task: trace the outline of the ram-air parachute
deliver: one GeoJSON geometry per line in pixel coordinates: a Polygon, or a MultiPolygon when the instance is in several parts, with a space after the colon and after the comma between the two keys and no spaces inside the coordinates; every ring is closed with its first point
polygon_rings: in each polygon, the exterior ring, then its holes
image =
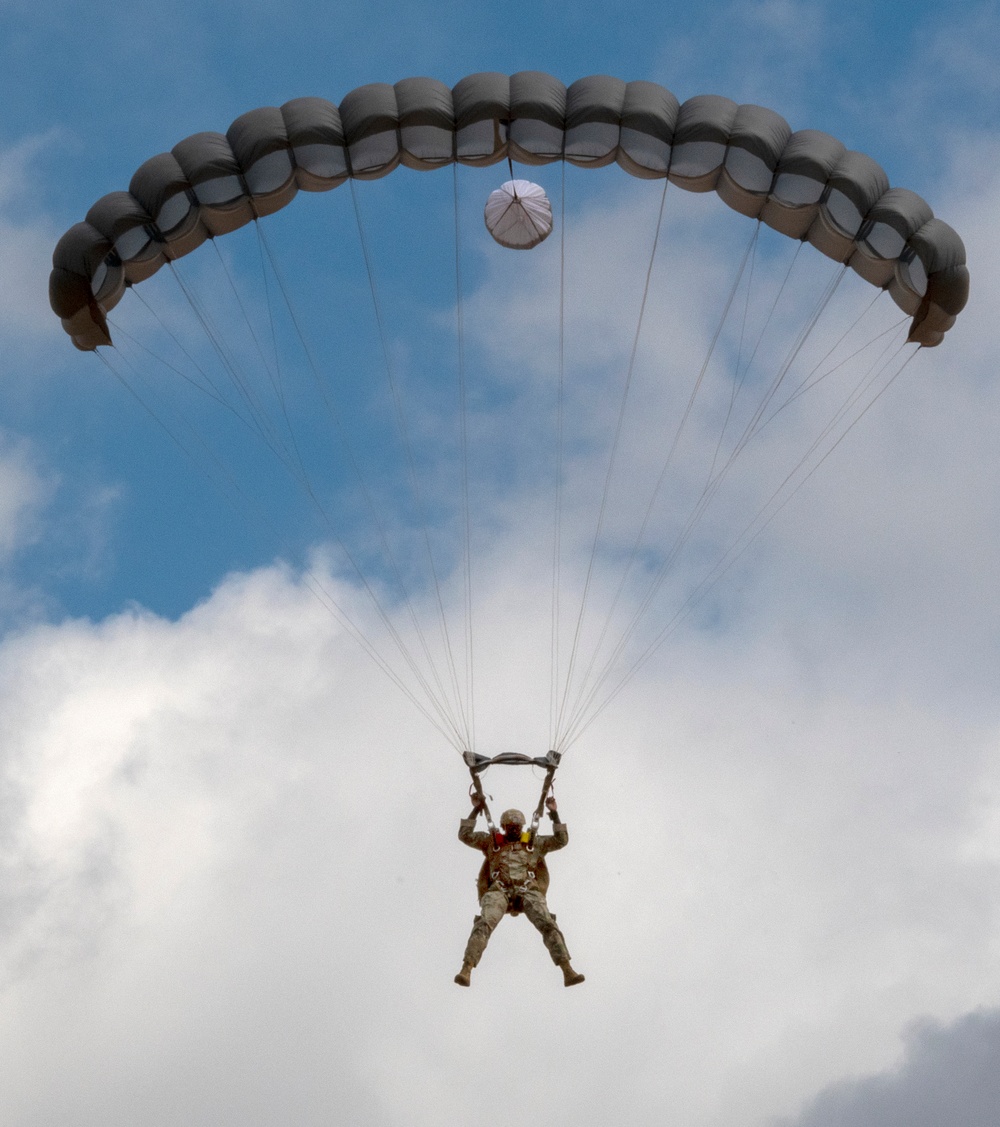
{"type": "MultiPolygon", "coordinates": [[[[472,529],[480,505],[469,494],[469,395],[476,397],[480,360],[470,367],[464,325],[462,248],[472,237],[459,229],[459,168],[508,164],[506,183],[477,204],[498,242],[524,249],[555,233],[535,254],[554,251],[550,275],[558,292],[552,385],[573,390],[573,360],[563,332],[572,315],[566,273],[575,269],[571,227],[582,226],[565,186],[572,168],[602,170],[615,163],[631,177],[649,181],[650,198],[660,209],[648,251],[634,264],[639,280],[629,342],[607,377],[609,432],[602,454],[608,468],[595,489],[589,562],[574,571],[560,556],[574,452],[569,408],[552,408],[553,530],[541,558],[554,574],[549,625],[541,632],[552,640],[549,748],[563,750],[645,659],[863,414],[918,346],[939,345],[968,298],[963,242],[917,194],[890,184],[880,165],[821,131],[794,131],[777,112],[715,96],[699,96],[682,103],[659,84],[594,76],[565,85],[546,73],[474,74],[451,88],[428,77],[364,86],[335,103],[306,97],[243,114],[223,133],[197,133],[139,166],[126,190],[107,194],[58,242],[51,279],[51,303],[76,347],[89,352],[113,344],[108,316],[133,286],[140,300],[147,281],[169,264],[207,337],[204,350],[224,373],[216,380],[191,355],[190,336],[169,329],[179,355],[99,353],[122,380],[158,364],[161,384],[175,373],[244,422],[324,511],[332,536],[341,537],[336,507],[309,476],[289,421],[295,413],[282,384],[293,362],[278,359],[273,324],[279,314],[296,326],[303,364],[312,365],[319,400],[338,419],[330,377],[300,328],[304,320],[270,282],[259,306],[240,300],[258,355],[228,345],[211,312],[211,294],[196,295],[178,261],[208,241],[254,225],[265,277],[279,276],[262,219],[294,203],[297,192],[325,192],[349,183],[351,195],[400,166],[417,170],[449,169],[455,188],[454,257],[457,288],[457,340],[462,465],[455,477],[456,508],[464,511],[464,565],[452,554],[434,561],[434,509],[413,479],[427,459],[415,450],[393,364],[392,315],[382,305],[359,212],[360,244],[369,270],[382,356],[402,437],[399,463],[415,494],[435,597],[425,601],[407,559],[393,559],[379,497],[359,476],[357,490],[373,508],[371,539],[383,564],[378,583],[365,578],[358,548],[339,542],[387,627],[384,645],[362,635],[361,644],[457,748],[475,761],[473,666],[473,618],[472,529]],[[657,377],[680,389],[662,426],[661,461],[645,467],[646,481],[620,494],[636,507],[633,532],[605,548],[600,538],[626,503],[616,505],[614,475],[628,460],[629,392],[650,323],[690,328],[705,312],[673,309],[658,296],[656,269],[670,214],[666,184],[697,193],[715,192],[727,207],[748,217],[731,284],[718,288],[702,364],[662,358],[657,377]],[[735,467],[810,395],[824,393],[844,363],[844,350],[867,366],[760,505],[705,562],[681,606],[657,604],[669,573],[735,467]],[[833,279],[815,309],[764,365],[764,340],[784,323],[778,302],[796,290],[791,265],[773,303],[744,297],[764,261],[759,241],[769,230],[787,237],[789,250],[828,259],[833,279]],[[889,296],[907,318],[895,339],[879,332],[842,345],[854,323],[847,323],[799,370],[843,276],[855,275],[889,296]],[[729,380],[707,465],[681,476],[694,492],[671,490],[678,449],[712,380],[729,380]],[[513,165],[542,166],[565,162],[548,194],[514,174],[513,165]],[[442,589],[457,575],[466,619],[462,630],[449,625],[442,589]],[[429,600],[440,614],[439,644],[419,621],[429,600]],[[601,598],[593,590],[612,556],[620,569],[601,598]],[[712,375],[728,347],[729,375],[712,375]],[[572,572],[575,589],[560,588],[572,572]]],[[[476,410],[489,411],[502,396],[480,393],[476,410]]],[[[327,252],[326,271],[336,275],[339,258],[327,252]]],[[[331,445],[345,446],[344,432],[331,428],[331,445]]],[[[600,395],[585,408],[592,420],[600,395]]]]}

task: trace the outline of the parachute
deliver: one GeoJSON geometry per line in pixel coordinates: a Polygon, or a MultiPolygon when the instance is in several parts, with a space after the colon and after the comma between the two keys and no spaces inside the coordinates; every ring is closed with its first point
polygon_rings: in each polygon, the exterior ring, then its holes
{"type": "Polygon", "coordinates": [[[872,285],[887,288],[899,307],[913,316],[909,339],[926,346],[939,344],[968,299],[968,275],[962,241],[915,192],[889,187],[888,177],[874,161],[816,130],[795,131],[774,111],[712,95],[694,97],[680,104],[670,91],[654,83],[599,76],[580,79],[568,87],[547,74],[524,72],[513,75],[477,74],[460,81],[453,90],[429,77],[363,86],[347,94],[338,107],[320,98],[299,98],[278,108],[264,107],[237,118],[225,133],[197,133],[140,166],[126,191],[107,194],[57,244],[50,284],[51,305],[78,348],[87,350],[111,343],[104,318],[130,285],[148,278],[167,262],[288,204],[299,190],[326,191],[347,181],[383,177],[400,165],[428,171],[453,163],[484,166],[508,158],[533,166],[560,160],[595,169],[616,161],[634,177],[665,178],[692,192],[716,191],[730,207],[847,264],[872,285]]]}
{"type": "MultiPolygon", "coordinates": [[[[252,391],[234,353],[225,353],[209,312],[178,274],[179,261],[206,243],[248,227],[258,231],[261,262],[281,282],[265,232],[267,220],[303,193],[322,193],[348,184],[351,194],[397,169],[452,170],[458,195],[458,166],[483,169],[507,161],[511,177],[485,201],[486,226],[501,246],[528,249],[566,239],[565,192],[558,222],[543,188],[515,177],[512,164],[567,169],[602,170],[615,164],[636,180],[662,183],[653,248],[637,269],[646,277],[623,370],[621,407],[606,446],[608,471],[595,508],[593,546],[570,621],[568,657],[553,653],[550,755],[559,755],[607,704],[698,598],[717,580],[885,389],[916,349],[939,345],[967,301],[969,280],[962,240],[916,193],[893,186],[877,162],[817,130],[796,131],[775,111],[710,94],[680,101],[660,84],[593,75],[567,85],[544,73],[473,74],[451,87],[428,77],[361,86],[335,104],[313,96],[245,113],[223,133],[197,133],[138,167],[127,189],[100,198],[54,249],[50,302],[75,346],[86,353],[112,348],[110,314],[133,288],[137,297],[165,266],[175,275],[236,389],[227,407],[269,445],[306,493],[320,505],[294,437],[275,437],[289,422],[282,372],[246,318],[279,415],[273,426],[257,415],[265,393],[252,391]],[[632,540],[606,553],[621,558],[604,625],[593,631],[588,658],[581,643],[601,536],[614,515],[610,484],[627,436],[626,407],[643,326],[674,311],[655,304],[653,275],[668,183],[691,193],[714,193],[753,230],[728,296],[719,292],[720,321],[701,364],[663,436],[660,467],[650,471],[632,540]],[[664,610],[635,653],[628,652],[642,618],[652,613],[670,569],[737,462],[779,415],[787,415],[845,362],[831,359],[840,339],[784,394],[810,335],[845,273],[888,295],[907,320],[900,345],[876,353],[866,372],[760,508],[710,560],[680,609],[664,610]],[[652,550],[650,534],[667,491],[667,473],[727,324],[758,261],[760,233],[769,230],[786,239],[790,248],[810,246],[837,271],[816,309],[776,362],[741,430],[731,418],[758,359],[759,342],[781,319],[774,311],[761,313],[758,345],[740,326],[729,399],[709,463],[685,508],[671,493],[671,513],[678,513],[674,545],[652,550]],[[620,630],[610,622],[639,576],[644,583],[620,630]]],[[[340,543],[372,599],[409,673],[398,674],[380,649],[359,638],[379,665],[400,685],[473,767],[476,763],[470,657],[454,659],[435,564],[431,562],[447,669],[437,671],[407,593],[407,567],[391,565],[405,606],[427,664],[409,652],[358,556],[340,543]]],[[[396,414],[402,403],[361,217],[360,233],[396,414]]],[[[555,512],[566,503],[561,491],[568,476],[561,420],[553,437],[555,512]]],[[[559,608],[560,525],[553,530],[553,638],[563,630],[559,608]]],[[[465,412],[468,394],[461,294],[457,300],[460,399],[465,412]]],[[[463,479],[466,560],[473,516],[466,468],[463,479]]],[[[319,384],[324,374],[301,333],[301,349],[319,384]]],[[[403,420],[401,429],[410,478],[417,464],[403,420]]],[[[389,559],[381,518],[375,513],[373,537],[389,559]]],[[[461,582],[469,621],[472,582],[467,565],[461,582]]],[[[556,364],[561,397],[565,348],[560,334],[556,364]]],[[[124,382],[134,359],[111,368],[124,382]]],[[[456,233],[456,281],[461,292],[460,241],[456,233]]],[[[433,523],[416,487],[416,507],[433,523]]],[[[463,413],[461,446],[466,458],[468,443],[463,413]]],[[[220,396],[214,384],[201,388],[211,399],[220,396]]],[[[288,316],[299,332],[299,318],[289,303],[288,316]]],[[[328,390],[317,393],[330,410],[328,390]]],[[[362,484],[367,504],[375,491],[362,484]]]]}
{"type": "Polygon", "coordinates": [[[524,180],[514,180],[506,183],[489,195],[484,211],[485,223],[493,238],[502,246],[512,249],[530,249],[538,245],[551,233],[553,225],[551,205],[543,189],[538,185],[524,180]]]}

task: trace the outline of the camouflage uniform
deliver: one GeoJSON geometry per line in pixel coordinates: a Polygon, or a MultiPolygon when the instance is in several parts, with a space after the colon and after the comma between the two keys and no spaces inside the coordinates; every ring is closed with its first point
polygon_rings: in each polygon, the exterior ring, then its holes
{"type": "Polygon", "coordinates": [[[484,853],[486,859],[479,874],[480,914],[476,916],[463,961],[469,967],[477,966],[493,931],[506,913],[517,915],[522,911],[540,932],[554,963],[561,967],[571,960],[563,936],[547,906],[546,896],[549,880],[544,854],[564,847],[568,842],[567,825],[554,822],[554,836],[536,835],[530,847],[526,842],[501,840],[495,849],[491,833],[475,831],[476,814],[460,821],[459,841],[484,853]]]}

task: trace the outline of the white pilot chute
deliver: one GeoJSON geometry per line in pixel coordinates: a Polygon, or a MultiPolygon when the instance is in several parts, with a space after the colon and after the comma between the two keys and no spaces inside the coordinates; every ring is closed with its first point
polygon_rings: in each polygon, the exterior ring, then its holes
{"type": "Polygon", "coordinates": [[[551,233],[553,226],[552,206],[541,186],[529,181],[516,179],[507,182],[491,193],[485,206],[484,217],[486,226],[492,236],[500,245],[512,249],[529,249],[538,245],[551,233]]]}

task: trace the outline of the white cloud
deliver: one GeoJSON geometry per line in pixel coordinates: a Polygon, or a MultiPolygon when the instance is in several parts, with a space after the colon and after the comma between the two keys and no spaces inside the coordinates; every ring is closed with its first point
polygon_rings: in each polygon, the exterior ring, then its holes
{"type": "Polygon", "coordinates": [[[53,494],[55,482],[51,474],[45,476],[28,442],[0,434],[0,562],[6,563],[17,550],[34,541],[39,533],[38,516],[53,494]]]}
{"type": "MultiPolygon", "coordinates": [[[[344,1106],[358,1123],[464,1121],[482,1102],[480,1028],[543,1011],[547,1068],[536,1070],[537,1038],[515,1037],[505,1049],[517,1103],[545,1103],[555,1124],[609,1116],[624,1106],[637,1123],[675,1114],[697,1127],[760,1122],[841,1075],[891,1064],[898,1030],[917,1011],[951,1016],[1000,991],[993,950],[996,868],[968,855],[969,806],[981,800],[979,755],[993,734],[927,708],[817,692],[813,682],[851,657],[829,652],[820,670],[798,669],[779,640],[738,647],[702,636],[677,645],[567,760],[558,791],[574,840],[554,862],[551,900],[588,984],[568,993],[525,920],[503,923],[468,993],[451,985],[474,909],[476,858],[453,839],[467,780],[460,762],[343,638],[310,594],[285,571],[231,578],[205,603],[174,624],[143,613],[35,629],[4,645],[0,691],[4,754],[5,1042],[3,1084],[10,1123],[52,1118],[71,1105],[77,1123],[164,1123],[210,1110],[216,1123],[263,1123],[290,1103],[308,1125],[344,1106]],[[946,740],[966,749],[941,770],[940,747],[946,740]]],[[[516,656],[505,672],[485,677],[484,721],[527,736],[539,726],[534,702],[520,695],[516,656]]],[[[498,566],[480,623],[485,639],[520,638],[532,628],[518,577],[498,566]]],[[[495,771],[487,786],[498,804],[532,802],[537,781],[495,771]]]]}
{"type": "Polygon", "coordinates": [[[64,581],[94,581],[108,564],[109,522],[121,498],[121,489],[81,480],[68,479],[53,467],[40,443],[0,430],[0,621],[6,631],[15,624],[36,621],[58,612],[58,584],[64,581]]]}
{"type": "Polygon", "coordinates": [[[7,338],[5,349],[9,356],[21,354],[20,342],[27,334],[36,346],[39,338],[57,339],[59,325],[48,305],[48,282],[53,250],[60,233],[48,217],[33,214],[30,207],[33,166],[39,155],[53,144],[56,134],[51,131],[43,135],[26,138],[0,153],[0,334],[7,338]]]}

